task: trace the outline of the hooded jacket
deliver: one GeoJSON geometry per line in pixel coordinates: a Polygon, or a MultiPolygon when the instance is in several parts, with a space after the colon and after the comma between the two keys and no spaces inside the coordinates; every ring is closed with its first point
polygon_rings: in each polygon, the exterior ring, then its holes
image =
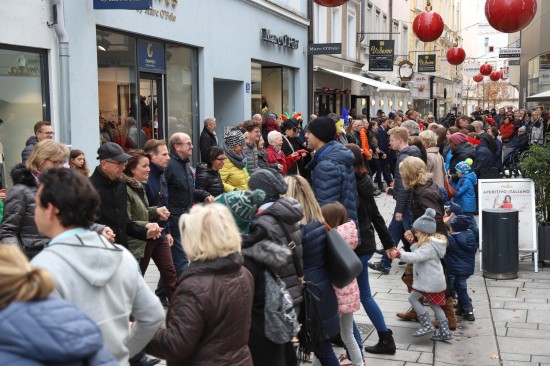
{"type": "Polygon", "coordinates": [[[404,188],[402,178],[399,170],[399,166],[403,160],[410,156],[421,158],[421,153],[419,148],[415,146],[409,146],[400,151],[399,151],[395,167],[394,180],[393,193],[393,197],[396,201],[395,212],[400,213],[404,213],[406,208],[410,205],[412,195],[412,191],[404,188]]]}
{"type": "Polygon", "coordinates": [[[459,162],[464,161],[469,158],[474,159],[475,157],[475,152],[474,148],[467,143],[463,143],[455,147],[452,151],[452,157],[450,161],[449,170],[451,174],[456,174],[456,166],[459,162]]]}
{"type": "Polygon", "coordinates": [[[419,249],[416,244],[411,246],[412,252],[407,252],[401,251],[400,260],[407,263],[414,263],[413,270],[413,288],[416,290],[431,293],[438,293],[446,290],[446,279],[441,262],[441,259],[445,256],[446,248],[446,242],[442,240],[432,237],[430,242],[424,243],[419,249]]]}
{"type": "Polygon", "coordinates": [[[70,303],[56,296],[52,296],[40,301],[14,302],[0,312],[0,364],[14,366],[33,366],[52,365],[75,366],[115,366],[119,365],[108,352],[104,344],[100,329],[92,320],[70,303]]]}
{"type": "Polygon", "coordinates": [[[38,140],[36,136],[32,136],[27,139],[25,148],[23,150],[21,156],[22,154],[22,163],[25,164],[29,157],[36,144],[38,144],[38,140]]]}
{"type": "Polygon", "coordinates": [[[247,172],[246,168],[240,168],[232,162],[230,158],[226,158],[224,165],[219,172],[224,185],[225,192],[230,192],[236,190],[247,190],[248,188],[247,184],[250,177],[248,172],[247,172]]]}
{"type": "Polygon", "coordinates": [[[449,243],[446,254],[447,270],[449,275],[461,276],[468,277],[474,274],[475,268],[475,258],[478,248],[478,243],[472,231],[468,229],[464,231],[451,233],[449,235],[449,243]]]}
{"type": "Polygon", "coordinates": [[[311,183],[314,194],[320,206],[337,201],[343,204],[347,211],[348,218],[354,221],[357,227],[359,227],[357,216],[357,204],[358,198],[354,170],[353,166],[355,158],[352,152],[346,147],[335,141],[331,141],[318,150],[314,156],[312,161],[305,167],[311,171],[311,183]]]}
{"type": "Polygon", "coordinates": [[[147,353],[167,360],[167,366],[207,366],[211,365],[222,366],[253,366],[248,344],[252,308],[254,283],[250,272],[242,266],[243,259],[239,253],[209,261],[192,261],[188,268],[181,275],[167,315],[166,328],[158,331],[146,348],[147,353]]]}
{"type": "MultiPolygon", "coordinates": [[[[358,284],[355,278],[350,284],[341,289],[333,286],[338,302],[338,314],[345,314],[352,313],[360,309],[361,304],[360,301],[360,294],[358,284]]],[[[349,221],[335,228],[353,251],[357,248],[358,242],[357,229],[353,221],[349,221]]]]}
{"type": "Polygon", "coordinates": [[[477,184],[477,177],[473,172],[469,172],[471,173],[462,176],[456,184],[452,183],[457,191],[455,195],[452,199],[452,201],[459,205],[462,209],[464,213],[474,213],[476,210],[476,195],[474,186],[477,184]]]}
{"type": "MultiPolygon", "coordinates": [[[[296,244],[295,250],[301,265],[303,256],[302,239],[300,231],[299,221],[303,218],[303,209],[299,202],[293,198],[287,197],[283,197],[276,201],[264,210],[257,213],[254,224],[266,231],[268,239],[284,247],[288,247],[288,241],[284,230],[281,225],[284,225],[289,234],[292,241],[296,244]]],[[[277,273],[285,283],[289,292],[292,297],[295,306],[301,304],[303,299],[302,294],[302,288],[298,278],[296,268],[292,256],[287,259],[286,265],[280,267],[277,273]]]]}
{"type": "Polygon", "coordinates": [[[64,237],[49,245],[31,261],[33,267],[46,268],[55,278],[57,293],[63,298],[71,302],[89,316],[100,327],[107,347],[118,362],[126,366],[129,358],[141,351],[161,326],[164,319],[164,311],[160,302],[142,278],[135,259],[130,252],[119,245],[113,245],[95,232],[87,231],[83,234],[64,237]],[[136,319],[130,331],[128,328],[128,321],[131,314],[136,319]]]}
{"type": "Polygon", "coordinates": [[[201,163],[197,165],[196,174],[196,179],[195,188],[209,192],[212,196],[216,197],[223,193],[224,193],[224,187],[219,171],[216,171],[210,167],[205,163],[201,163]]]}

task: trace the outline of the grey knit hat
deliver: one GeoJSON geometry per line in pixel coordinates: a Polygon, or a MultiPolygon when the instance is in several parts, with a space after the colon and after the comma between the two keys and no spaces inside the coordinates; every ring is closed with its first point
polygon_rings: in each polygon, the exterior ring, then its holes
{"type": "Polygon", "coordinates": [[[431,208],[427,208],[424,215],[420,217],[413,223],[412,228],[417,231],[429,234],[434,234],[436,231],[436,226],[435,217],[436,213],[435,210],[431,208]]]}
{"type": "Polygon", "coordinates": [[[265,201],[272,201],[278,199],[280,195],[286,193],[288,188],[287,184],[284,180],[283,176],[277,171],[273,169],[269,168],[261,169],[254,172],[250,177],[248,184],[250,190],[255,190],[259,189],[265,192],[265,201]]]}
{"type": "Polygon", "coordinates": [[[231,129],[225,136],[225,144],[231,149],[235,148],[233,147],[241,146],[245,144],[245,139],[243,133],[238,129],[231,129]]]}

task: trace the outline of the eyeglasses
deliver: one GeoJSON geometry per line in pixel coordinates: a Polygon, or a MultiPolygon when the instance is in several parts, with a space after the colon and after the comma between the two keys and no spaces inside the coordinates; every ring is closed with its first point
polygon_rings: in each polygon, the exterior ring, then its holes
{"type": "Polygon", "coordinates": [[[121,162],[109,160],[106,160],[106,162],[116,165],[120,165],[118,166],[122,165],[126,166],[127,165],[127,161],[121,162]]]}
{"type": "Polygon", "coordinates": [[[182,142],[178,143],[178,145],[183,145],[192,146],[192,142],[182,142]]]}
{"type": "Polygon", "coordinates": [[[39,131],[39,133],[42,133],[49,136],[53,136],[55,133],[56,132],[50,131],[45,132],[43,131],[39,131]]]}
{"type": "Polygon", "coordinates": [[[225,161],[226,159],[226,157],[220,157],[222,158],[217,158],[214,160],[221,161],[225,161]]]}
{"type": "Polygon", "coordinates": [[[57,160],[45,159],[50,162],[54,165],[57,166],[61,166],[63,164],[64,160],[57,160]]]}

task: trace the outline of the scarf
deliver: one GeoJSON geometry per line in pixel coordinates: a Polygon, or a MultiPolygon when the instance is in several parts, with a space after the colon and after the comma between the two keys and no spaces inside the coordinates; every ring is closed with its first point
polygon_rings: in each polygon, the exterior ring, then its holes
{"type": "Polygon", "coordinates": [[[241,169],[245,168],[247,160],[246,159],[244,152],[239,153],[241,154],[236,154],[233,150],[229,149],[225,143],[223,147],[226,156],[237,168],[241,169]]]}

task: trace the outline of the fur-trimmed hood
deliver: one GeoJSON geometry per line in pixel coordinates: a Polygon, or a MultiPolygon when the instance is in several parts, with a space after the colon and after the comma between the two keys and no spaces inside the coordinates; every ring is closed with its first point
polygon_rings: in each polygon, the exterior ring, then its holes
{"type": "Polygon", "coordinates": [[[37,183],[35,178],[31,171],[32,170],[27,169],[24,164],[17,164],[11,169],[10,175],[12,179],[14,184],[23,184],[32,187],[36,187],[37,183]]]}
{"type": "Polygon", "coordinates": [[[144,189],[142,183],[137,180],[133,177],[127,176],[126,174],[122,174],[121,178],[126,184],[135,189],[139,189],[143,190],[144,189]]]}
{"type": "Polygon", "coordinates": [[[248,257],[272,270],[276,270],[287,264],[291,253],[290,249],[267,239],[264,239],[249,247],[242,249],[242,256],[248,257]]]}

